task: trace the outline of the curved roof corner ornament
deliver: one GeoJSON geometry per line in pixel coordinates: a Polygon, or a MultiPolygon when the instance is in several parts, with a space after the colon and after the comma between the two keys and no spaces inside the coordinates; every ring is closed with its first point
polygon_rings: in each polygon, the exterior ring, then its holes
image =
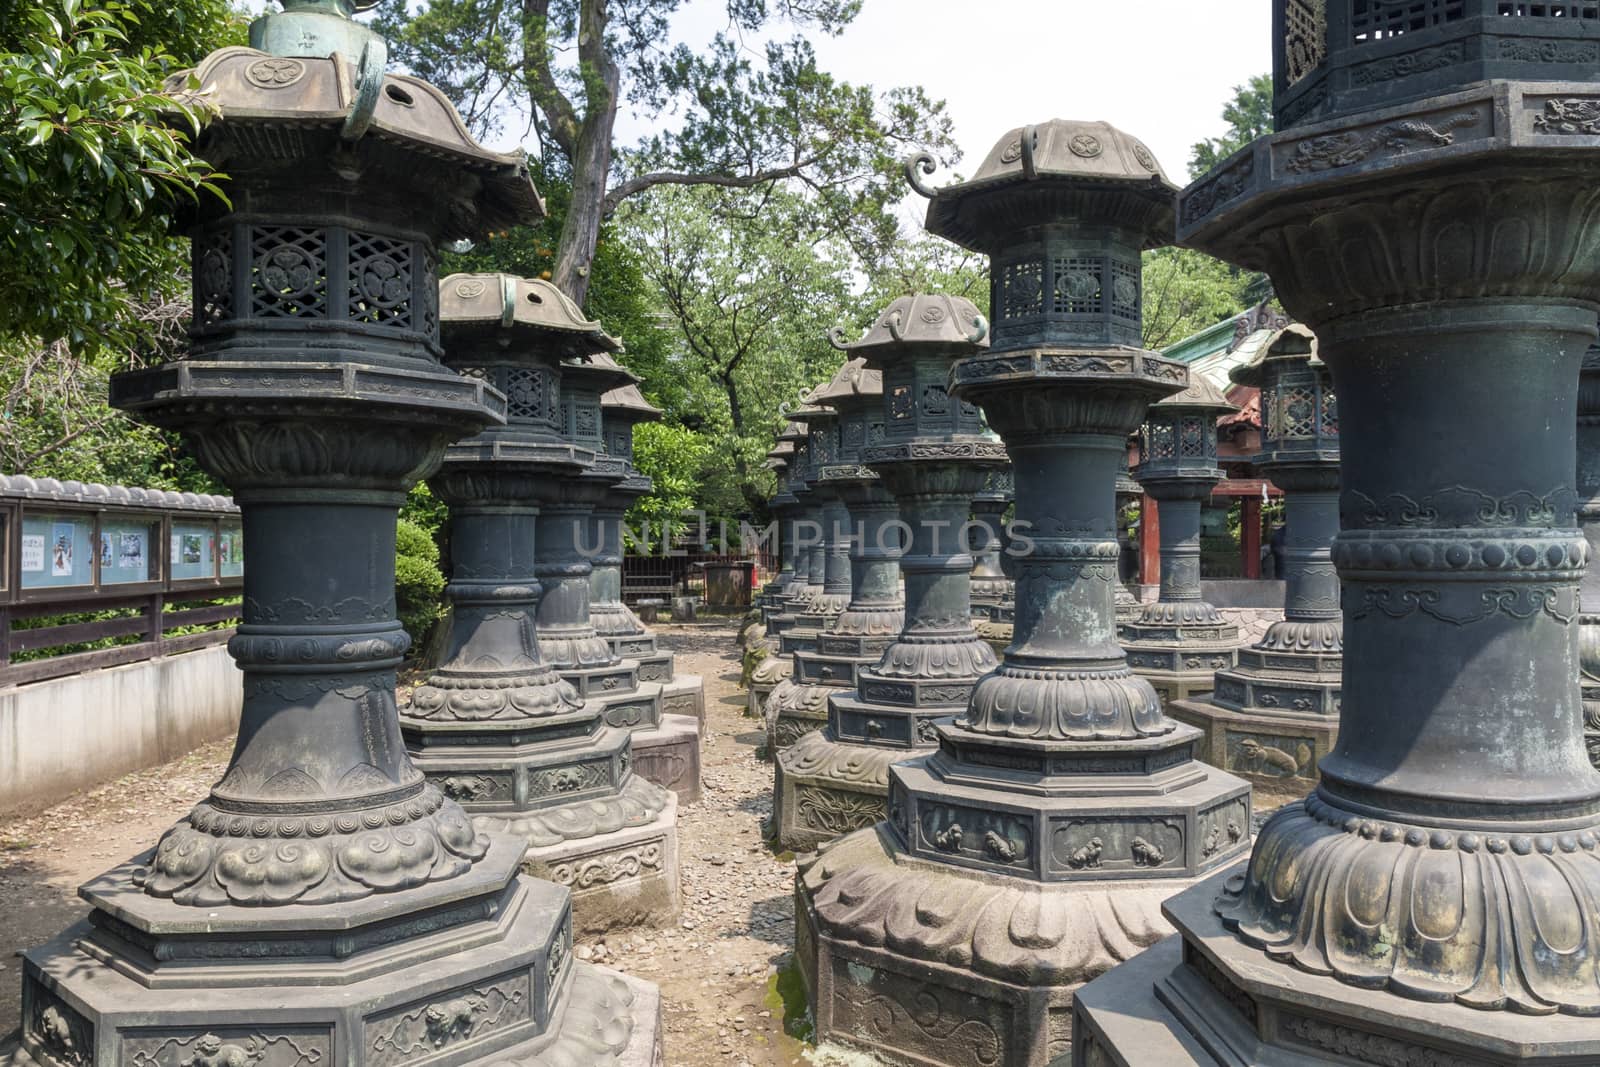
{"type": "Polygon", "coordinates": [[[1038,144],[1038,131],[1036,126],[1029,125],[1024,127],[1019,139],[1021,154],[1021,164],[1024,177],[1029,180],[1037,179],[1037,173],[1035,155],[1038,144]]]}
{"type": "Polygon", "coordinates": [[[501,297],[502,301],[501,326],[507,329],[513,325],[517,308],[516,298],[517,294],[517,281],[513,276],[503,273],[500,277],[501,297]]]}
{"type": "Polygon", "coordinates": [[[340,133],[341,141],[353,143],[361,139],[372,125],[385,75],[388,48],[382,38],[374,36],[364,42],[355,75],[354,98],[340,133]]]}
{"type": "Polygon", "coordinates": [[[972,328],[968,334],[968,340],[974,344],[980,344],[988,336],[990,327],[988,320],[985,316],[978,314],[973,319],[972,328]]]}
{"type": "Polygon", "coordinates": [[[907,181],[915,192],[928,199],[933,199],[936,195],[936,191],[926,184],[918,174],[931,176],[938,168],[937,161],[931,153],[922,151],[905,160],[904,171],[907,181]]]}
{"type": "Polygon", "coordinates": [[[897,342],[904,342],[902,309],[894,308],[885,315],[885,324],[892,338],[897,342]]]}
{"type": "Polygon", "coordinates": [[[839,351],[847,351],[850,341],[848,336],[842,327],[835,326],[827,334],[830,346],[839,351]]]}

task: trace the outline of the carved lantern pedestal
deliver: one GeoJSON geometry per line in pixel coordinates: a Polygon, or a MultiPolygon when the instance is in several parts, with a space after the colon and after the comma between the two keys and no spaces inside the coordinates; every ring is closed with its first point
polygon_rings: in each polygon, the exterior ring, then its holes
{"type": "Polygon", "coordinates": [[[1074,988],[1164,936],[1161,901],[1247,849],[1248,784],[1193,759],[1199,732],[1166,718],[1150,684],[1130,670],[1116,641],[1113,605],[1117,555],[1114,492],[1128,437],[1151,402],[1182,387],[1185,367],[1140,349],[1139,253],[1170,238],[1175,195],[1144,144],[1106,124],[1056,120],[1002,137],[971,181],[932,193],[927,229],[991,257],[995,322],[990,350],[954,363],[950,389],[963,402],[976,402],[1004,441],[1015,479],[1016,520],[1033,543],[1016,560],[1016,634],[999,667],[976,682],[963,718],[936,728],[938,751],[890,767],[889,820],[829,845],[801,869],[797,890],[801,966],[811,988],[819,1037],[918,1062],[965,1067],[1040,1067],[1065,1051],[1074,988]]]}
{"type": "MultiPolygon", "coordinates": [[[[964,299],[935,294],[903,297],[888,305],[862,339],[840,346],[882,373],[884,433],[882,443],[864,448],[862,458],[892,494],[911,537],[899,560],[905,579],[904,625],[875,665],[858,669],[855,689],[798,688],[793,698],[827,714],[827,727],[804,736],[780,754],[775,772],[774,823],[783,846],[799,851],[884,818],[890,765],[934,744],[936,726],[960,713],[975,681],[995,665],[994,653],[973,630],[969,610],[970,555],[960,551],[960,535],[974,496],[982,490],[988,473],[1005,465],[1004,448],[985,428],[977,408],[951,399],[945,385],[951,361],[978,350],[988,328],[974,306],[964,299]]],[[[886,570],[875,574],[874,583],[888,579],[886,570]]]]}
{"type": "Polygon", "coordinates": [[[1216,388],[1196,374],[1186,389],[1151,406],[1141,430],[1141,462],[1133,476],[1159,504],[1161,579],[1159,601],[1145,605],[1136,620],[1119,628],[1129,665],[1152,684],[1164,702],[1210,695],[1216,671],[1233,666],[1241,641],[1237,625],[1227,621],[1202,597],[1200,568],[1201,506],[1223,474],[1217,464],[1216,418],[1234,409],[1216,388]]]}
{"type": "Polygon", "coordinates": [[[805,428],[805,441],[797,444],[797,458],[804,456],[807,491],[802,495],[813,503],[815,511],[797,528],[797,543],[809,549],[813,582],[821,569],[823,587],[808,589],[805,597],[791,602],[790,615],[773,619],[779,631],[779,654],[768,670],[758,672],[762,698],[761,711],[768,739],[767,754],[774,758],[800,737],[823,726],[827,719],[826,696],[830,691],[852,685],[859,664],[834,656],[816,657],[819,639],[851,603],[850,521],[837,480],[824,478],[824,470],[838,472],[841,456],[841,424],[838,412],[820,402],[830,382],[809,390],[801,407],[789,413],[793,426],[805,428]],[[804,665],[800,657],[812,656],[804,665]]]}
{"type": "MultiPolygon", "coordinates": [[[[647,402],[634,384],[607,392],[601,399],[602,432],[606,454],[626,460],[628,476],[612,485],[594,513],[596,555],[592,558],[590,615],[598,633],[611,643],[614,654],[639,662],[639,681],[660,683],[662,716],[684,716],[703,722],[704,710],[703,680],[697,675],[676,675],[674,654],[659,649],[656,636],[622,600],[623,541],[621,523],[630,505],[651,490],[651,481],[633,466],[633,427],[640,421],[659,419],[660,411],[647,402]]],[[[662,781],[644,766],[641,758],[640,770],[653,780],[662,781]]],[[[695,793],[698,797],[698,775],[694,776],[695,793]]],[[[680,791],[680,799],[691,799],[680,791]]],[[[677,780],[689,785],[687,777],[677,780]]]]}
{"type": "Polygon", "coordinates": [[[771,503],[780,525],[779,535],[784,568],[780,575],[784,580],[779,590],[761,610],[768,636],[777,637],[774,616],[791,614],[790,609],[805,597],[808,593],[812,542],[804,525],[812,517],[806,480],[809,449],[804,425],[789,420],[777,439],[777,448],[786,448],[783,467],[779,472],[779,491],[771,503]]]}
{"type": "Polygon", "coordinates": [[[841,528],[846,537],[851,577],[849,604],[816,638],[816,649],[794,653],[794,678],[799,683],[854,687],[860,667],[874,666],[904,627],[904,609],[898,566],[902,545],[894,499],[873,470],[862,463],[863,448],[881,443],[884,431],[881,373],[858,359],[847,362],[816,400],[838,412],[838,453],[833,462],[819,468],[818,479],[842,501],[847,517],[841,528]]]}
{"type": "Polygon", "coordinates": [[[637,380],[602,350],[562,361],[560,413],[565,438],[596,453],[594,463],[579,473],[554,476],[540,486],[546,497],[540,508],[537,572],[545,591],[539,607],[539,642],[542,655],[586,698],[600,702],[606,724],[628,730],[633,736],[633,752],[640,775],[672,790],[685,802],[697,799],[700,791],[699,721],[692,716],[664,715],[663,683],[639,680],[640,661],[617,655],[610,640],[598,633],[590,611],[591,577],[596,562],[605,552],[594,544],[595,512],[632,470],[628,458],[605,452],[601,395],[637,380]]]}
{"type": "MultiPolygon", "coordinates": [[[[394,1049],[430,1048],[457,1065],[581,1057],[586,1063],[645,1064],[659,1054],[659,1003],[655,988],[574,960],[568,890],[518,875],[522,841],[480,829],[409,761],[396,719],[395,674],[409,642],[394,613],[395,518],[408,487],[438,464],[448,442],[504,421],[504,396],[439,365],[436,260],[438,243],[531,220],[541,211],[520,155],[498,156],[471,142],[443,93],[413,78],[384,74],[384,42],[349,19],[351,4],[304,12],[293,4],[252,24],[251,39],[271,52],[233,46],[208,55],[194,73],[221,112],[194,140],[200,155],[227,164],[231,205],[205,196],[188,210],[195,265],[193,340],[187,358],[113,378],[111,402],[143,420],[184,433],[205,468],[233,490],[250,548],[241,625],[230,642],[245,688],[240,733],[225,774],[203,801],[151,849],[83,885],[91,917],[28,953],[23,964],[20,1065],[126,1067],[232,1064],[373,1067],[396,1062],[394,1049]]],[[[168,86],[181,93],[191,71],[168,86]]]]}
{"type": "Polygon", "coordinates": [[[1014,610],[1014,582],[1005,572],[1002,555],[1005,544],[1003,519],[1006,512],[1012,505],[1014,490],[1011,471],[1006,469],[991,473],[983,490],[972,502],[972,552],[974,564],[971,574],[971,605],[974,619],[1012,622],[1014,610]]]}
{"type": "Polygon", "coordinates": [[[516,834],[526,843],[528,867],[573,889],[576,921],[585,930],[668,919],[678,912],[675,797],[637,774],[630,732],[605,721],[603,704],[583,697],[543,655],[537,617],[543,594],[536,572],[540,487],[563,475],[577,475],[596,459],[591,443],[576,445],[561,434],[562,359],[613,342],[550,283],[501,274],[451,275],[440,288],[446,362],[471,380],[488,382],[508,396],[508,422],[450,447],[432,486],[450,508],[452,572],[446,594],[455,611],[445,662],[414,692],[400,722],[415,764],[472,815],[479,828],[516,834]],[[629,877],[599,878],[593,872],[629,868],[634,857],[650,856],[629,877]]]}
{"type": "Polygon", "coordinates": [[[1256,361],[1233,372],[1234,381],[1260,388],[1263,429],[1262,450],[1252,462],[1286,494],[1285,618],[1273,624],[1257,644],[1238,653],[1238,666],[1217,671],[1210,700],[1180,700],[1168,705],[1169,714],[1206,732],[1202,752],[1209,763],[1246,777],[1259,786],[1302,795],[1315,784],[1319,762],[1331,752],[1339,727],[1343,649],[1338,576],[1333,567],[1330,548],[1338,531],[1338,412],[1330,375],[1317,354],[1315,337],[1303,326],[1291,325],[1279,332],[1256,361]]]}
{"type": "MultiPolygon", "coordinates": [[[[1577,471],[1578,517],[1593,559],[1600,548],[1600,345],[1590,347],[1584,357],[1578,389],[1577,448],[1578,460],[1577,471]]],[[[1582,580],[1580,599],[1583,610],[1580,616],[1579,641],[1580,684],[1585,728],[1585,744],[1591,761],[1600,768],[1600,567],[1589,566],[1582,580]]]]}
{"type": "MultiPolygon", "coordinates": [[[[1394,106],[1368,112],[1365,85],[1328,79],[1317,126],[1284,122],[1182,193],[1180,241],[1271,276],[1285,311],[1314,331],[1338,393],[1341,451],[1340,527],[1332,557],[1343,583],[1344,663],[1340,734],[1311,797],[1278,810],[1259,832],[1250,863],[1170,900],[1166,910],[1182,936],[1081,990],[1074,1009],[1074,1064],[1591,1064],[1600,1055],[1600,778],[1585,754],[1579,685],[1579,583],[1589,559],[1573,492],[1579,368],[1595,336],[1600,259],[1600,149],[1592,119],[1600,110],[1593,12],[1462,0],[1464,15],[1397,34],[1367,32],[1378,5],[1328,5],[1328,66],[1396,62],[1395,55],[1433,55],[1419,79],[1382,82],[1394,106]]],[[[1279,57],[1280,113],[1288,79],[1279,57]]]]}
{"type": "Polygon", "coordinates": [[[823,588],[806,600],[788,623],[779,623],[779,652],[784,655],[816,651],[818,635],[827,630],[851,602],[850,525],[848,513],[837,486],[821,475],[825,469],[838,465],[841,453],[839,412],[821,402],[829,383],[825,383],[808,394],[806,406],[790,413],[790,418],[806,426],[812,475],[807,483],[819,509],[820,540],[816,548],[823,565],[823,588]]]}

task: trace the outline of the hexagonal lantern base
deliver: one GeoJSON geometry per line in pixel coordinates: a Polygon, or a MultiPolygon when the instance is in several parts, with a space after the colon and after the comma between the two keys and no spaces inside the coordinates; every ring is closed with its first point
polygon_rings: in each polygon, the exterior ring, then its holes
{"type": "Polygon", "coordinates": [[[1533,1016],[1507,1011],[1486,1011],[1448,1001],[1431,1003],[1399,998],[1382,989],[1363,989],[1322,975],[1270,966],[1259,950],[1246,946],[1224,928],[1212,905],[1230,879],[1239,878],[1242,867],[1219,873],[1167,902],[1165,913],[1181,932],[1080,990],[1073,1010],[1072,1067],[1209,1067],[1287,1064],[1334,1067],[1353,1063],[1453,1067],[1508,1067],[1515,1064],[1588,1064],[1600,1062],[1600,1031],[1593,1019],[1563,1014],[1533,1016]]]}
{"type": "Polygon", "coordinates": [[[753,671],[747,693],[746,716],[762,718],[771,695],[780,684],[790,679],[792,672],[792,660],[770,655],[757,665],[753,671]]]}
{"type": "Polygon", "coordinates": [[[701,797],[700,721],[692,716],[664,714],[656,727],[633,731],[632,740],[635,772],[647,780],[675,793],[680,803],[693,803],[701,797]]]}
{"type": "Polygon", "coordinates": [[[887,817],[888,765],[915,754],[910,748],[874,748],[841,742],[829,726],[808,731],[778,754],[775,761],[773,833],[780,847],[797,853],[815,849],[819,844],[870,826],[887,817]]]}
{"type": "Polygon", "coordinates": [[[574,960],[567,890],[513,875],[521,849],[515,839],[497,835],[486,858],[441,897],[437,885],[311,909],[290,904],[270,909],[236,906],[195,909],[146,895],[132,885],[133,868],[149,860],[149,852],[86,884],[82,892],[98,908],[89,919],[27,954],[24,969],[22,1046],[13,1067],[155,1067],[231,1063],[291,1067],[336,1063],[378,1067],[423,1050],[457,1064],[502,1062],[615,1064],[644,1067],[661,1062],[659,996],[652,986],[574,960]]]}
{"type": "Polygon", "coordinates": [[[1140,634],[1140,627],[1128,627],[1128,638],[1123,643],[1129,666],[1150,683],[1165,704],[1204,696],[1213,692],[1216,672],[1235,665],[1239,646],[1238,628],[1230,626],[1231,636],[1216,637],[1168,636],[1151,637],[1140,634]]]}
{"type": "Polygon", "coordinates": [[[844,691],[832,686],[802,685],[791,679],[784,679],[773,688],[763,708],[763,716],[767,732],[769,757],[774,759],[806,735],[825,726],[828,720],[828,698],[831,693],[844,691]]]}
{"type": "Polygon", "coordinates": [[[703,723],[705,716],[705,700],[703,680],[700,675],[687,674],[674,676],[662,684],[662,705],[663,715],[682,715],[703,723]]]}
{"type": "Polygon", "coordinates": [[[1293,712],[1267,713],[1255,708],[1243,713],[1209,701],[1179,700],[1168,702],[1165,710],[1170,717],[1200,729],[1204,735],[1197,755],[1207,763],[1247,779],[1253,784],[1283,794],[1303,795],[1315,787],[1319,763],[1332,751],[1338,735],[1338,718],[1293,712]]]}
{"type": "Polygon", "coordinates": [[[1048,883],[964,870],[907,856],[885,823],[830,842],[801,873],[796,882],[796,955],[814,1007],[817,1043],[847,1046],[893,1062],[935,1067],[1042,1067],[1070,1050],[1072,1000],[1080,985],[1159,941],[1169,928],[1160,911],[1164,898],[1195,880],[1048,883]],[[832,871],[849,872],[848,887],[829,880],[832,871]]]}
{"type": "Polygon", "coordinates": [[[1009,739],[1005,748],[959,725],[937,727],[939,751],[895,763],[889,777],[888,820],[825,845],[797,878],[797,950],[812,996],[819,1038],[905,1061],[944,1067],[1039,1067],[1068,1050],[1073,989],[1157,941],[1166,927],[1160,903],[1248,849],[1250,798],[1245,782],[1192,760],[1197,731],[1179,724],[1168,734],[1135,743],[1009,739]]]}
{"type": "Polygon", "coordinates": [[[668,806],[649,824],[543,846],[530,846],[523,859],[523,872],[571,888],[574,928],[584,934],[598,934],[621,928],[664,925],[675,921],[681,912],[676,829],[677,798],[668,792],[668,806]]]}
{"type": "Polygon", "coordinates": [[[798,652],[816,651],[818,639],[822,631],[818,628],[804,624],[799,616],[794,616],[792,621],[780,620],[778,628],[779,655],[790,656],[798,652]]]}

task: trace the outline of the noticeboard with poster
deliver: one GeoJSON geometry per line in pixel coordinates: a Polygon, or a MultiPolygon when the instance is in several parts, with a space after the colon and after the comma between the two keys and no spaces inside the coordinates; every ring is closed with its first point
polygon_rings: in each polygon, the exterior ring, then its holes
{"type": "Polygon", "coordinates": [[[60,514],[24,514],[21,549],[21,585],[25,589],[82,586],[93,585],[98,547],[94,542],[94,516],[64,513],[60,514]]]}
{"type": "Polygon", "coordinates": [[[216,577],[216,560],[215,525],[211,522],[189,522],[174,520],[171,529],[171,576],[173,580],[209,579],[216,577]]]}
{"type": "Polygon", "coordinates": [[[104,516],[101,523],[100,546],[100,578],[102,585],[137,583],[160,579],[158,552],[160,525],[158,521],[128,517],[104,516]]]}
{"type": "Polygon", "coordinates": [[[243,575],[244,553],[242,526],[237,521],[233,522],[224,521],[220,526],[217,545],[217,553],[222,577],[237,577],[243,575]]]}

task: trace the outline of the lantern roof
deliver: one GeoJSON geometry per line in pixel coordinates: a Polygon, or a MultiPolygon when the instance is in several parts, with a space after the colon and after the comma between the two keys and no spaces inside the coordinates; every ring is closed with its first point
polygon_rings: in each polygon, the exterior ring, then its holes
{"type": "Polygon", "coordinates": [[[447,276],[440,282],[441,327],[446,330],[468,330],[536,336],[551,347],[556,358],[565,358],[621,349],[621,341],[607,334],[598,322],[587,320],[573,302],[555,286],[545,280],[523,278],[507,273],[458,273],[447,276]]]}
{"type": "Polygon", "coordinates": [[[853,356],[871,360],[878,354],[887,350],[909,346],[935,346],[946,349],[957,348],[968,353],[988,344],[988,322],[972,302],[962,297],[943,294],[913,294],[896,298],[885,307],[861,337],[853,341],[847,340],[842,330],[834,330],[829,339],[834,347],[853,356]]]}
{"type": "Polygon", "coordinates": [[[1199,411],[1220,414],[1236,410],[1236,406],[1227,400],[1223,393],[1204,376],[1192,374],[1188,385],[1184,390],[1161,399],[1153,406],[1166,412],[1183,411],[1199,411]]]}
{"type": "Polygon", "coordinates": [[[601,398],[602,410],[607,414],[624,414],[634,422],[659,420],[662,416],[662,410],[649,403],[635,384],[630,383],[606,392],[601,398]]]}
{"type": "Polygon", "coordinates": [[[808,390],[803,396],[800,407],[787,412],[788,418],[794,422],[805,424],[815,421],[824,421],[836,417],[837,413],[830,408],[821,406],[819,398],[829,383],[821,383],[808,390]]]}
{"type": "Polygon", "coordinates": [[[200,149],[221,140],[232,171],[241,157],[259,157],[283,163],[312,158],[334,158],[342,146],[378,143],[416,159],[419,165],[471,173],[476,181],[459,181],[451,207],[453,236],[464,236],[542,218],[545,206],[533,184],[524,152],[498,153],[481,146],[472,136],[444,92],[417,77],[383,71],[383,41],[356,23],[343,23],[366,34],[372,42],[357,63],[336,51],[327,55],[281,55],[237,45],[212,52],[194,68],[171,75],[163,89],[176,100],[199,102],[221,114],[202,131],[200,149]],[[202,97],[187,89],[191,75],[200,83],[202,97]]]}
{"type": "Polygon", "coordinates": [[[930,199],[925,229],[967,248],[988,249],[996,238],[994,210],[1015,228],[1023,228],[1035,219],[1046,220],[1034,204],[1017,202],[1015,211],[1005,212],[998,202],[1017,194],[1032,195],[1050,187],[1058,198],[1063,185],[1078,186],[1082,192],[1098,190],[1131,195],[1142,205],[1108,204],[1087,213],[1081,203],[1057,204],[1087,221],[1124,222],[1142,234],[1145,248],[1170,244],[1174,228],[1177,187],[1168,180],[1155,156],[1140,140],[1104,121],[1053,119],[1044,123],[1013,128],[1000,138],[971,179],[934,190],[924,185],[915,169],[931,175],[936,164],[926,153],[907,164],[907,174],[915,190],[930,199]]]}
{"type": "Polygon", "coordinates": [[[781,443],[788,443],[792,453],[796,442],[805,441],[807,437],[806,428],[802,423],[791,419],[785,425],[777,439],[781,443]]]}
{"type": "Polygon", "coordinates": [[[564,383],[598,388],[603,394],[639,381],[638,377],[603,351],[572,356],[562,362],[562,379],[564,383]]]}
{"type": "Polygon", "coordinates": [[[1230,373],[1231,380],[1239,385],[1260,387],[1266,383],[1267,363],[1305,360],[1309,365],[1319,367],[1323,365],[1318,355],[1318,342],[1314,333],[1307,327],[1298,323],[1293,323],[1277,331],[1261,349],[1250,363],[1236,367],[1230,373]]]}
{"type": "Polygon", "coordinates": [[[883,392],[882,371],[869,368],[864,358],[858,357],[846,362],[814,398],[817,403],[836,408],[859,406],[862,402],[880,403],[883,392]]]}

